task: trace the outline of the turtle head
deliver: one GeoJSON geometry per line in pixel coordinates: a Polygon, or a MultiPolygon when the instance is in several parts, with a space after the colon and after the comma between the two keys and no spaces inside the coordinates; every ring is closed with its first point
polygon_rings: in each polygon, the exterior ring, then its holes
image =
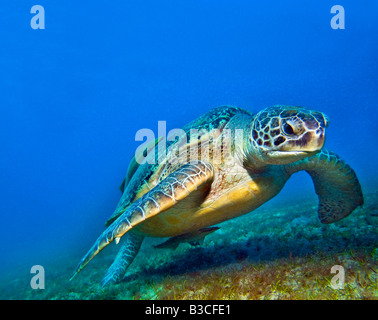
{"type": "Polygon", "coordinates": [[[322,149],[325,139],[325,129],[329,123],[328,117],[320,112],[299,107],[283,106],[274,106],[265,109],[258,113],[253,120],[249,139],[255,154],[266,163],[275,164],[284,164],[293,162],[307,157],[316,153],[322,149]]]}

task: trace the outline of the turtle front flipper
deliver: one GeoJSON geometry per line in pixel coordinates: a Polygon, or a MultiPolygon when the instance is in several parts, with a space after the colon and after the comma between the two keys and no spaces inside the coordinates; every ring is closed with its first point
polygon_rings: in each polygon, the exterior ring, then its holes
{"type": "Polygon", "coordinates": [[[337,155],[324,149],[315,155],[305,159],[293,163],[285,166],[289,174],[302,170],[304,170],[310,174],[314,184],[316,192],[319,198],[319,204],[318,213],[320,221],[325,224],[336,222],[352,213],[358,206],[362,206],[364,201],[361,186],[354,170],[337,155]]]}
{"type": "Polygon", "coordinates": [[[114,261],[107,271],[102,281],[102,285],[105,286],[111,283],[117,283],[123,280],[127,269],[134,259],[138,252],[143,241],[144,237],[133,232],[128,232],[125,236],[121,247],[114,261]]]}
{"type": "Polygon", "coordinates": [[[169,175],[151,190],[130,205],[100,236],[89,251],[81,261],[75,270],[72,278],[85,267],[85,265],[105,247],[114,240],[118,243],[119,239],[127,232],[140,223],[156,215],[169,209],[192,193],[200,186],[211,184],[214,176],[214,169],[211,164],[203,161],[195,161],[184,165],[174,172],[169,175]]]}

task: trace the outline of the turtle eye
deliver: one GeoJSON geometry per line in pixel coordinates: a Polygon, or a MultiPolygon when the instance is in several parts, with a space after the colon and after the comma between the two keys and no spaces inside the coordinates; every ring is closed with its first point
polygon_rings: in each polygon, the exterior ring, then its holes
{"type": "Polygon", "coordinates": [[[289,135],[293,135],[294,133],[294,129],[290,124],[286,123],[283,126],[283,130],[285,134],[289,135]]]}

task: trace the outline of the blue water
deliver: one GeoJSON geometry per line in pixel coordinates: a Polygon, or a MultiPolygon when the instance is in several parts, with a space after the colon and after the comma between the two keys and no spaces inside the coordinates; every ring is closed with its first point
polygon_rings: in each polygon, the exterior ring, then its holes
{"type": "MultiPolygon", "coordinates": [[[[213,107],[228,104],[254,111],[276,104],[299,105],[327,113],[331,121],[325,146],[340,155],[356,170],[364,190],[374,190],[378,187],[377,166],[378,38],[378,1],[320,1],[196,1],[144,1],[80,2],[74,1],[51,1],[40,3],[29,1],[4,1],[1,6],[0,51],[0,142],[1,148],[0,167],[1,216],[0,269],[2,273],[19,268],[29,272],[31,266],[53,258],[57,262],[84,254],[103,229],[103,224],[113,211],[120,196],[118,188],[125,174],[129,160],[140,143],[134,139],[137,130],[148,127],[156,132],[158,120],[166,120],[168,129],[180,127],[213,107]],[[30,9],[36,3],[45,7],[45,30],[32,30],[30,9]],[[332,30],[330,7],[341,3],[345,9],[345,30],[332,30]]],[[[278,204],[287,199],[315,197],[311,179],[301,172],[291,179],[279,196],[273,200],[278,204]]]]}

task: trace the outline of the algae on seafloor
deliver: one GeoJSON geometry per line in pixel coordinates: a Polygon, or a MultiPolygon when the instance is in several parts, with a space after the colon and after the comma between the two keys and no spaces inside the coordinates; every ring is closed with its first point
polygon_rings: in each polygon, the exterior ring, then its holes
{"type": "Polygon", "coordinates": [[[367,194],[364,208],[360,208],[347,218],[330,225],[323,225],[318,221],[316,213],[316,203],[312,202],[289,205],[279,208],[272,206],[265,206],[252,213],[219,225],[221,228],[207,237],[202,247],[192,247],[188,244],[182,244],[175,250],[155,250],[152,245],[160,243],[161,239],[148,239],[130,268],[128,274],[122,283],[103,288],[99,283],[116,252],[116,245],[100,254],[96,263],[91,264],[73,281],[68,281],[78,257],[71,257],[50,266],[46,266],[46,286],[44,290],[33,290],[27,285],[30,281],[30,273],[26,272],[21,278],[18,270],[15,277],[3,280],[0,293],[3,299],[257,299],[378,299],[377,277],[378,231],[378,192],[367,194]],[[343,289],[335,290],[331,285],[332,274],[331,269],[333,265],[342,265],[345,271],[345,284],[343,289]]]}

